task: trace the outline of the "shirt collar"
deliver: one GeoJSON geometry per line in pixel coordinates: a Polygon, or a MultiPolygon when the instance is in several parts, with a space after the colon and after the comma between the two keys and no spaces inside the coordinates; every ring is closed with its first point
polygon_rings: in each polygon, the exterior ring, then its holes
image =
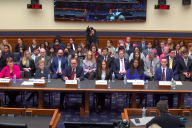
{"type": "Polygon", "coordinates": [[[187,60],[188,62],[188,57],[186,60],[183,56],[184,61],[187,60]]]}
{"type": "Polygon", "coordinates": [[[165,72],[167,67],[163,68],[162,66],[161,68],[163,72],[163,69],[165,69],[165,72]]]}
{"type": "Polygon", "coordinates": [[[124,61],[124,57],[123,59],[121,59],[119,57],[120,62],[122,60],[124,61]]]}
{"type": "Polygon", "coordinates": [[[172,59],[174,58],[171,58],[169,55],[169,60],[172,59]]]}

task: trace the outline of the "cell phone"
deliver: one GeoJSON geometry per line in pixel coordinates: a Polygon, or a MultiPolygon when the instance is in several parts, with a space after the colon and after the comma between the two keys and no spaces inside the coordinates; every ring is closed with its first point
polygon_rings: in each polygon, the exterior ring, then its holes
{"type": "Polygon", "coordinates": [[[140,120],[139,119],[135,119],[136,124],[137,123],[140,123],[140,120]]]}

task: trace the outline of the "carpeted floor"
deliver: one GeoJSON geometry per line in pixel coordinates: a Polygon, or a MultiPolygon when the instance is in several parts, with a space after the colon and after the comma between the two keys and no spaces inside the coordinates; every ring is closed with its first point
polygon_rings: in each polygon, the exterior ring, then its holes
{"type": "MultiPolygon", "coordinates": [[[[112,123],[116,120],[120,120],[121,118],[121,112],[123,112],[123,109],[129,107],[129,105],[124,97],[125,93],[119,93],[119,98],[117,99],[115,98],[115,94],[112,94],[112,105],[110,109],[110,100],[108,99],[106,99],[106,104],[105,109],[101,112],[103,113],[99,114],[95,113],[94,109],[93,98],[93,94],[90,95],[90,116],[81,118],[79,114],[79,107],[81,103],[81,95],[79,94],[70,94],[69,96],[74,98],[69,98],[67,101],[67,105],[65,109],[59,111],[62,113],[61,118],[58,124],[58,128],[64,128],[63,122],[89,122],[102,123],[100,122],[108,123],[112,123]]],[[[19,107],[32,108],[32,107],[37,106],[37,98],[35,95],[34,102],[34,106],[33,105],[33,99],[29,102],[26,101],[26,99],[30,93],[31,92],[25,92],[25,99],[21,104],[21,98],[19,95],[17,98],[17,107],[19,107]]],[[[49,107],[49,105],[48,99],[49,101],[48,95],[49,97],[48,92],[45,97],[46,105],[49,108],[57,108],[59,105],[59,99],[60,93],[58,92],[52,92],[51,95],[51,103],[49,107]]],[[[191,106],[192,102],[192,95],[186,94],[185,97],[185,106],[191,106]]],[[[147,106],[152,106],[153,101],[152,96],[152,94],[148,94],[147,97],[147,106]]],[[[0,92],[0,98],[4,99],[3,100],[3,104],[5,104],[4,97],[4,92],[0,92]]],[[[177,95],[175,95],[174,98],[174,107],[176,107],[177,103],[177,95]]],[[[166,97],[161,97],[162,100],[166,99],[166,97]]],[[[6,97],[7,101],[9,101],[8,98],[9,97],[6,97]]],[[[139,99],[137,99],[137,104],[139,101],[139,99]]],[[[145,102],[145,100],[143,103],[144,106],[145,102]]],[[[107,96],[110,97],[110,96],[111,95],[107,96]]]]}

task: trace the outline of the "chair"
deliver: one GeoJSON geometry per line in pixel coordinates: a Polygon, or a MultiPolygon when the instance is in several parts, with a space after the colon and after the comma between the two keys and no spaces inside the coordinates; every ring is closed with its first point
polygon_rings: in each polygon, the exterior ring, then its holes
{"type": "Polygon", "coordinates": [[[15,63],[16,58],[19,54],[19,52],[14,52],[13,55],[14,59],[13,57],[14,61],[15,63]]]}
{"type": "MultiPolygon", "coordinates": [[[[112,93],[108,94],[107,93],[106,99],[109,99],[110,101],[110,110],[112,107],[112,93]]],[[[97,104],[98,99],[97,95],[94,94],[93,97],[93,106],[96,107],[96,102],[97,104]]]]}

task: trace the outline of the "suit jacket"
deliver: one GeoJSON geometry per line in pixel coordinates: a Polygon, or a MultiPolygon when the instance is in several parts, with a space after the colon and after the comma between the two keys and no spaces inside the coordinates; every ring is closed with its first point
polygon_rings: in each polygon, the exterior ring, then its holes
{"type": "MultiPolygon", "coordinates": [[[[155,70],[154,81],[161,81],[162,79],[162,70],[161,66],[155,70]]],[[[171,81],[171,80],[173,77],[173,70],[167,67],[166,68],[166,81],[171,81]]]]}
{"type": "MultiPolygon", "coordinates": [[[[152,76],[150,73],[149,75],[150,69],[151,60],[150,59],[146,59],[144,62],[144,74],[147,76],[152,77],[152,76]]],[[[158,59],[154,58],[152,63],[153,69],[154,74],[155,73],[155,69],[159,67],[160,67],[160,61],[158,59]]]]}
{"type": "Polygon", "coordinates": [[[162,53],[162,51],[161,47],[158,47],[157,50],[157,54],[159,57],[162,53]]]}
{"type": "MultiPolygon", "coordinates": [[[[113,66],[114,58],[109,56],[107,56],[107,65],[111,73],[112,71],[113,73],[113,66]]],[[[97,71],[100,67],[102,60],[104,60],[104,57],[103,56],[99,56],[98,58],[97,69],[97,71]]]]}
{"type": "MultiPolygon", "coordinates": [[[[16,44],[15,47],[15,52],[20,52],[19,45],[20,44],[16,44]]],[[[22,43],[22,47],[23,51],[27,50],[27,46],[26,45],[22,43]]]]}
{"type": "MultiPolygon", "coordinates": [[[[110,80],[108,79],[112,80],[112,74],[109,70],[109,74],[108,75],[106,74],[105,80],[110,80]]],[[[101,75],[99,72],[99,69],[96,74],[96,80],[102,80],[101,75]]]]}
{"type": "Polygon", "coordinates": [[[1,56],[0,59],[0,71],[7,65],[6,62],[5,58],[1,56]]]}
{"type": "Polygon", "coordinates": [[[50,74],[49,68],[48,70],[45,66],[44,68],[44,72],[42,74],[41,71],[42,70],[38,69],[36,70],[35,75],[36,80],[37,79],[41,79],[41,77],[45,77],[45,79],[48,79],[48,74],[50,74]]]}
{"type": "Polygon", "coordinates": [[[97,63],[89,62],[91,63],[86,62],[86,60],[83,60],[83,70],[85,75],[89,70],[90,69],[94,71],[96,71],[97,63]]]}
{"type": "Polygon", "coordinates": [[[16,79],[20,79],[21,78],[20,75],[20,70],[19,66],[15,65],[13,65],[13,70],[12,68],[13,71],[12,72],[13,76],[10,75],[10,70],[9,66],[5,66],[0,73],[0,78],[9,77],[11,79],[13,79],[14,75],[16,75],[16,79]]]}
{"type": "MultiPolygon", "coordinates": [[[[142,51],[142,53],[143,53],[145,57],[149,54],[148,48],[142,51]]],[[[151,48],[151,50],[152,50],[152,49],[151,48]]]]}
{"type": "MultiPolygon", "coordinates": [[[[55,57],[52,62],[52,65],[51,65],[53,73],[56,73],[58,68],[58,64],[59,66],[58,61],[58,57],[55,57]]],[[[63,71],[64,70],[67,65],[68,67],[68,62],[67,58],[63,57],[61,59],[61,71],[63,71]]]]}
{"type": "Polygon", "coordinates": [[[160,116],[158,116],[154,118],[146,124],[146,128],[149,128],[150,125],[155,124],[159,125],[161,128],[177,128],[182,127],[184,128],[185,126],[185,124],[181,122],[179,118],[176,116],[175,116],[168,114],[163,114],[160,116]]]}
{"type": "MultiPolygon", "coordinates": [[[[142,44],[141,42],[138,46],[140,47],[141,51],[142,52],[143,52],[142,45],[142,44]]],[[[146,51],[147,47],[146,42],[145,44],[145,48],[144,48],[146,51]]]]}
{"type": "MultiPolygon", "coordinates": [[[[114,75],[115,74],[119,74],[120,68],[120,59],[118,58],[116,59],[114,59],[113,68],[114,75]]],[[[129,65],[129,60],[128,60],[124,58],[124,62],[125,70],[126,72],[130,66],[129,65]]]]}
{"type": "MultiPolygon", "coordinates": [[[[48,56],[46,54],[44,58],[46,59],[44,59],[45,63],[45,67],[49,69],[50,69],[51,65],[51,58],[48,56]]],[[[37,57],[36,56],[35,62],[35,66],[37,70],[39,68],[39,64],[38,63],[40,59],[41,61],[41,56],[37,57]]]]}
{"type": "Polygon", "coordinates": [[[31,68],[30,72],[33,74],[34,74],[35,70],[36,70],[34,60],[32,59],[30,60],[29,58],[29,67],[26,67],[26,65],[23,65],[21,60],[20,62],[20,67],[19,65],[21,71],[22,70],[24,69],[22,68],[31,68]]]}
{"type": "MultiPolygon", "coordinates": [[[[77,66],[76,69],[76,78],[79,78],[81,81],[84,80],[84,75],[83,68],[81,66],[77,66]]],[[[63,72],[62,79],[63,81],[64,79],[63,78],[66,77],[68,77],[69,80],[71,78],[72,68],[71,66],[67,66],[66,68],[65,66],[65,70],[63,72]]]]}
{"type": "Polygon", "coordinates": [[[179,61],[180,66],[179,67],[179,74],[183,74],[183,72],[188,72],[192,73],[192,59],[187,58],[189,59],[188,60],[187,67],[186,67],[183,57],[181,57],[179,61]]]}
{"type": "MultiPolygon", "coordinates": [[[[174,56],[172,64],[173,76],[178,74],[179,66],[179,60],[175,57],[174,56]]],[[[167,67],[169,67],[169,56],[167,56],[167,58],[168,62],[167,67]]]]}

